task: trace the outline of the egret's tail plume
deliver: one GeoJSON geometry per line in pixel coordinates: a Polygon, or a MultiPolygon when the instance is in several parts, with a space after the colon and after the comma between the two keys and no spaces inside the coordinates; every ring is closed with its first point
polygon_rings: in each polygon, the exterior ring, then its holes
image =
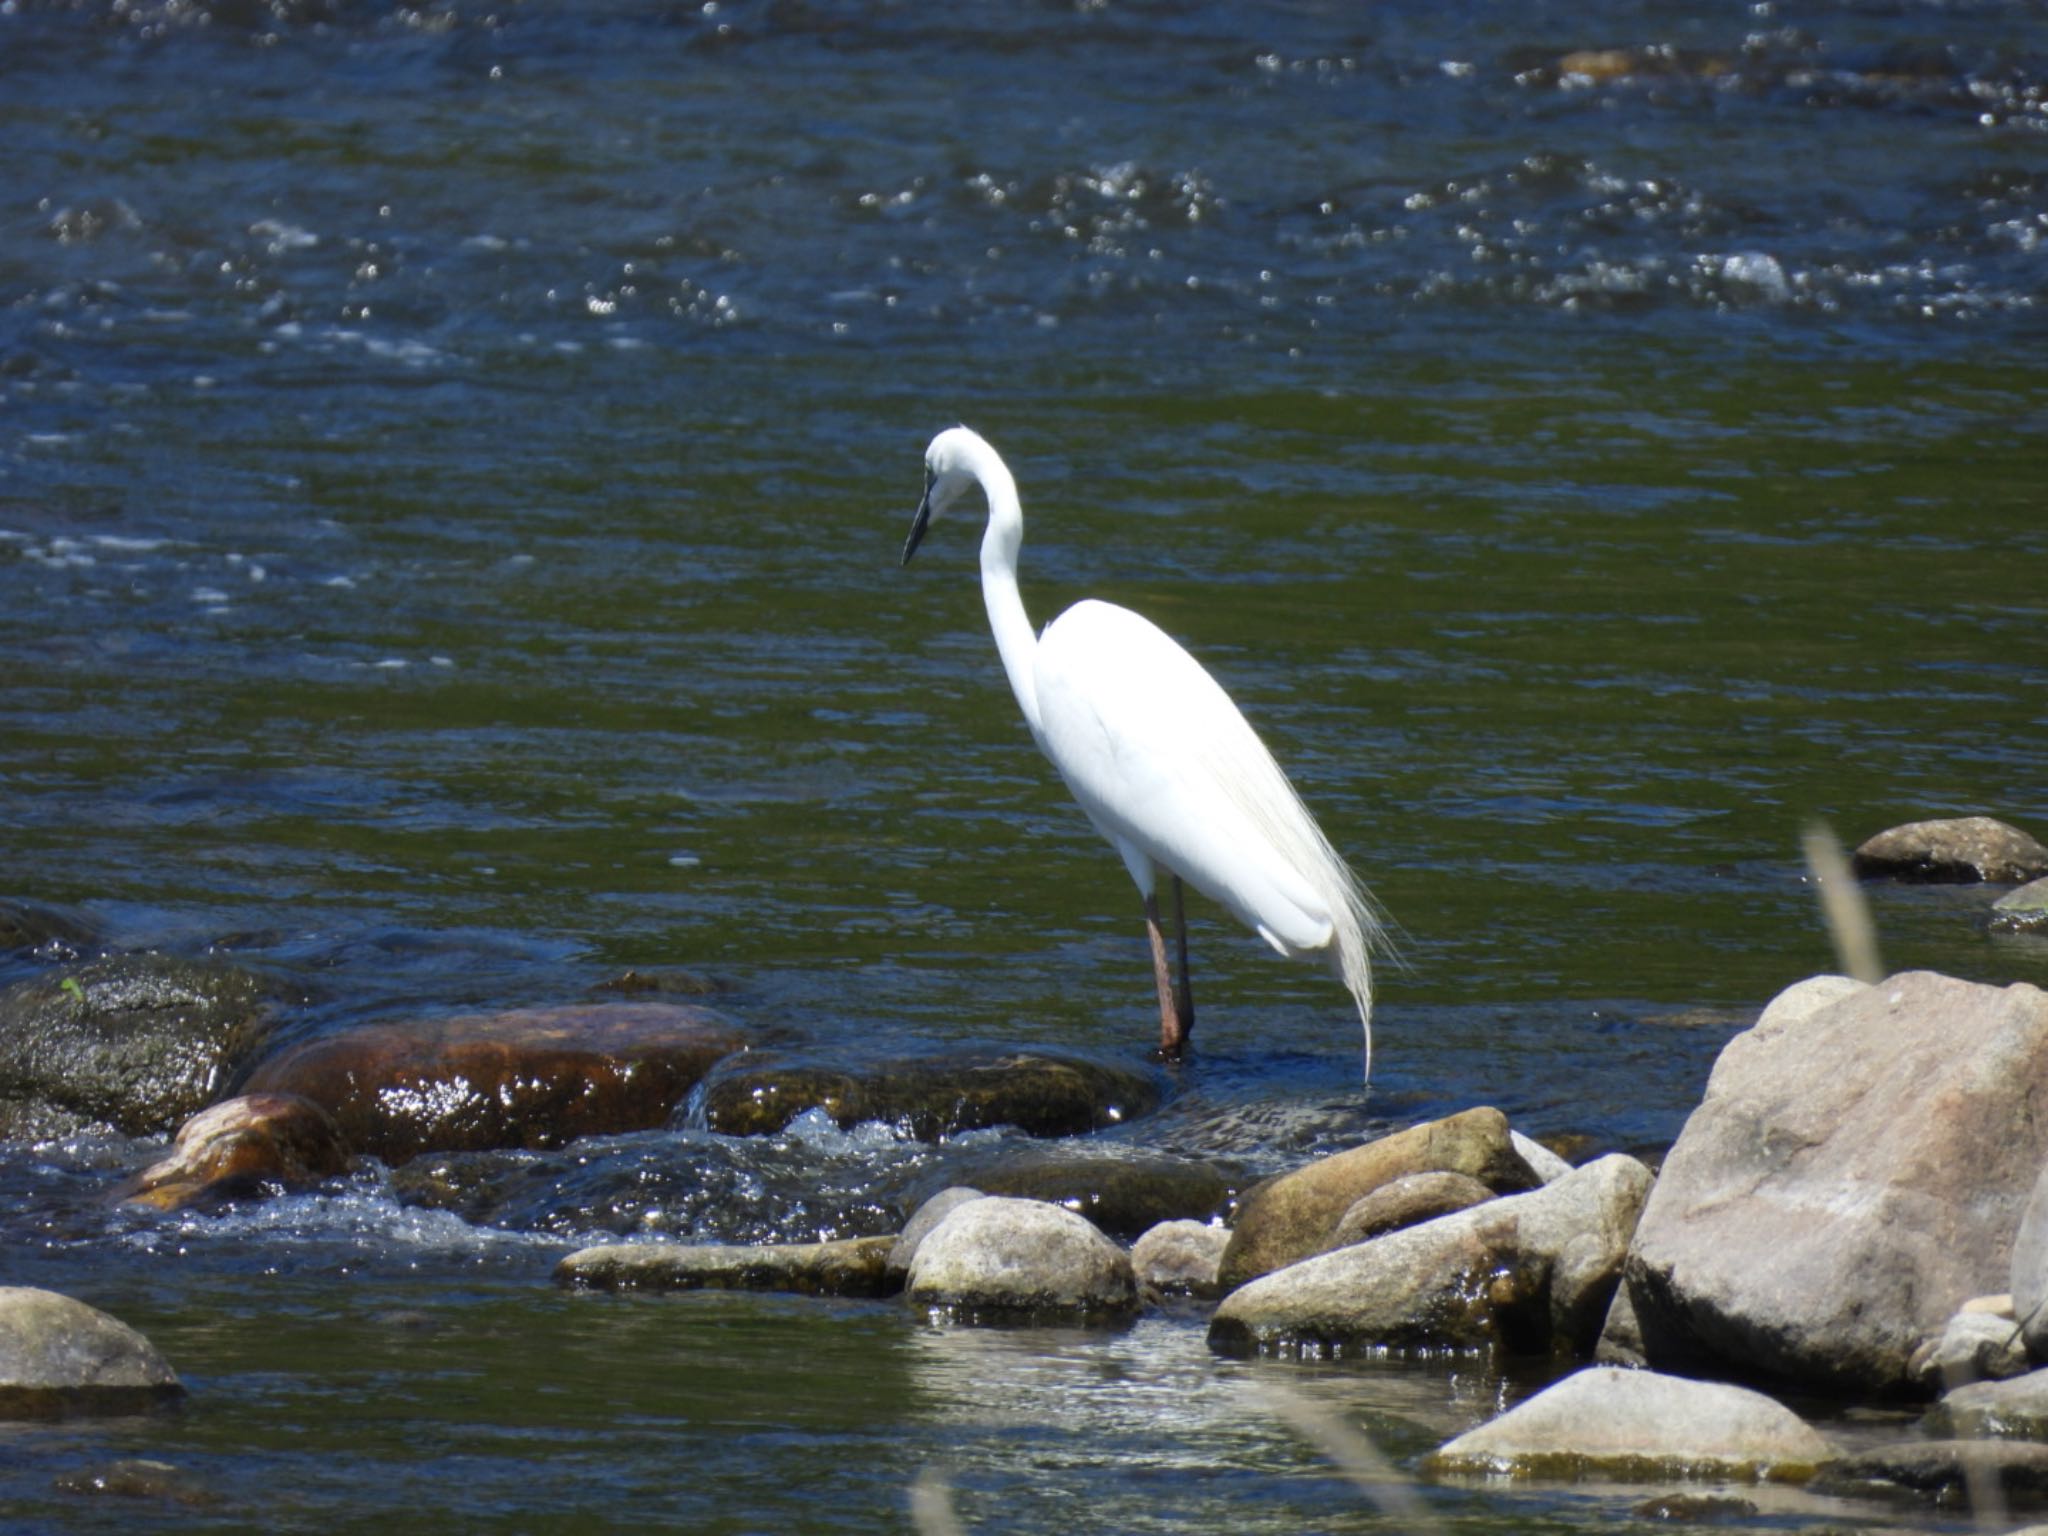
{"type": "Polygon", "coordinates": [[[1372,989],[1371,952],[1385,943],[1382,921],[1369,896],[1350,869],[1325,843],[1337,888],[1332,902],[1334,933],[1331,949],[1332,968],[1354,999],[1360,1015],[1364,1038],[1364,1077],[1369,1083],[1372,1065],[1372,989]]]}

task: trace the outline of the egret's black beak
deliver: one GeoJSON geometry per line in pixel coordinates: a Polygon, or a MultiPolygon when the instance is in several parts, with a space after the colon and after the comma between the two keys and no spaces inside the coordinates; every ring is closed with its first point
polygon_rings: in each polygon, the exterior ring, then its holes
{"type": "Polygon", "coordinates": [[[912,527],[904,545],[901,561],[902,565],[907,566],[924,536],[931,518],[931,479],[928,475],[925,492],[916,511],[912,527]]]}

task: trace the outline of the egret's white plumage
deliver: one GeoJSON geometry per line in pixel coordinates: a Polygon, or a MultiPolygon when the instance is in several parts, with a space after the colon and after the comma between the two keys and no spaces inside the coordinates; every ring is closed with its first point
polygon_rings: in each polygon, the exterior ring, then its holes
{"type": "Polygon", "coordinates": [[[1223,689],[1189,653],[1151,622],[1126,608],[1095,600],[1079,601],[1033,637],[1015,578],[1024,525],[1014,479],[993,447],[962,426],[937,435],[926,452],[927,486],[902,558],[908,563],[932,518],[951,509],[972,485],[980,485],[989,509],[980,555],[984,598],[1006,673],[1031,733],[1097,829],[1119,851],[1145,902],[1162,1010],[1162,1051],[1177,1055],[1192,1024],[1182,929],[1177,988],[1168,973],[1155,900],[1159,873],[1184,881],[1223,905],[1284,956],[1324,955],[1355,1000],[1365,1032],[1367,1075],[1371,1060],[1371,953],[1381,929],[1369,897],[1321,832],[1274,759],[1223,689]]]}

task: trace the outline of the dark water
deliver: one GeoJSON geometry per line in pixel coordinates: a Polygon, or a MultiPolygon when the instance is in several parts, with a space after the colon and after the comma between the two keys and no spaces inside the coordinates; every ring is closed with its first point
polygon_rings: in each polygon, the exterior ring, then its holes
{"type": "MultiPolygon", "coordinates": [[[[569,1000],[627,967],[681,967],[720,979],[738,1019],[859,1054],[994,1040],[1142,1053],[1155,1023],[1133,892],[1027,742],[985,631],[964,522],[896,566],[931,432],[964,418],[1008,455],[1026,497],[1025,598],[1040,621],[1087,593],[1133,604],[1188,643],[1232,689],[1401,927],[1368,1095],[1343,994],[1203,909],[1193,937],[1203,1024],[1177,1100],[1127,1141],[1274,1167],[1381,1127],[1480,1102],[1595,1148],[1668,1142],[1723,1041],[1781,986],[1832,963],[1796,850],[1811,817],[1854,839],[1904,819],[1985,811],[2048,834],[2048,531],[2048,9],[2020,3],[1461,5],[633,5],[13,4],[0,19],[0,892],[82,908],[115,948],[220,949],[297,987],[306,1033],[404,1013],[569,1000]]],[[[642,1179],[684,1235],[820,1236],[952,1154],[803,1126],[759,1147],[688,1133],[603,1142],[479,1223],[407,1205],[384,1177],[216,1220],[106,1215],[98,1196],[149,1147],[96,1141],[1,1152],[0,1279],[67,1288],[147,1328],[195,1388],[187,1411],[161,1420],[4,1430],[0,1507],[9,1528],[830,1531],[903,1527],[912,1480],[940,1467],[964,1519],[991,1530],[1414,1529],[1340,1480],[1254,1390],[1276,1379],[1324,1401],[1401,1463],[1517,1389],[1468,1363],[1310,1368],[1211,1362],[1192,1317],[1107,1336],[948,1332],[885,1305],[557,1296],[545,1276],[571,1242],[613,1229],[584,1188],[642,1179]],[[126,1454],[174,1461],[222,1501],[195,1507],[58,1493],[58,1476],[126,1454]]],[[[1873,890],[1886,961],[1992,980],[2048,980],[2048,945],[1985,935],[1983,890],[1873,890]]],[[[1631,1494],[1426,1488],[1430,1519],[1470,1531],[1625,1529],[1631,1494]]],[[[1766,1502],[1772,1529],[1849,1517],[1766,1502]]]]}

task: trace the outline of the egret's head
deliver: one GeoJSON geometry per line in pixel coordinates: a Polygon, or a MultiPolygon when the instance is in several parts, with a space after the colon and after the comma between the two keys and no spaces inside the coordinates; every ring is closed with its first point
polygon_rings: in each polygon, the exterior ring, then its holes
{"type": "Polygon", "coordinates": [[[948,513],[980,478],[979,464],[992,452],[984,440],[969,428],[961,425],[942,432],[931,441],[925,457],[925,490],[903,550],[902,563],[907,566],[933,518],[948,513]]]}

